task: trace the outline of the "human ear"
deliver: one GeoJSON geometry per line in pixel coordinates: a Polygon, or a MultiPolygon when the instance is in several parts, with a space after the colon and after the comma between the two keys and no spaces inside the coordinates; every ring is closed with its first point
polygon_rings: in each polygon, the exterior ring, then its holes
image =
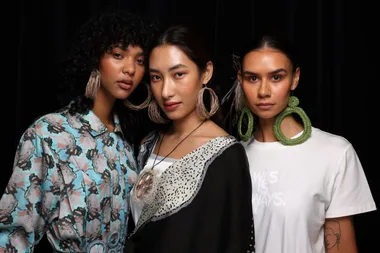
{"type": "Polygon", "coordinates": [[[292,91],[295,90],[298,85],[300,76],[300,68],[298,67],[295,71],[293,75],[291,89],[292,91]]]}
{"type": "Polygon", "coordinates": [[[207,84],[210,80],[213,74],[213,63],[210,61],[209,61],[206,66],[206,68],[202,76],[202,84],[207,84]]]}

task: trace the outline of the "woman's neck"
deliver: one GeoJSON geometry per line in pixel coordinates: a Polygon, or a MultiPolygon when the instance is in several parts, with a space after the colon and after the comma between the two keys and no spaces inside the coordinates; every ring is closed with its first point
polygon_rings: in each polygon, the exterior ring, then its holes
{"type": "MultiPolygon", "coordinates": [[[[259,122],[258,126],[254,134],[255,139],[261,142],[274,142],[278,141],[276,137],[274,132],[274,128],[275,118],[270,118],[272,119],[260,119],[259,122]]],[[[290,138],[296,135],[303,130],[303,126],[299,123],[291,116],[286,116],[283,120],[280,127],[281,131],[285,136],[285,137],[290,138]]]]}
{"type": "Polygon", "coordinates": [[[175,136],[182,137],[180,136],[186,135],[192,131],[204,121],[197,114],[195,110],[194,112],[183,118],[182,119],[173,121],[172,124],[170,131],[169,129],[169,134],[175,136]]]}
{"type": "Polygon", "coordinates": [[[113,117],[112,113],[112,109],[116,99],[106,95],[105,93],[101,91],[101,87],[94,100],[93,112],[101,121],[104,125],[106,125],[109,130],[109,131],[113,131],[114,127],[113,117]]]}

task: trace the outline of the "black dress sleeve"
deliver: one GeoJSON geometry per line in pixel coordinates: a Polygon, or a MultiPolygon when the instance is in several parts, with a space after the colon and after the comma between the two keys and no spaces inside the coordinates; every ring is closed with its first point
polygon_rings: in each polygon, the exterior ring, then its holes
{"type": "Polygon", "coordinates": [[[177,212],[157,221],[150,221],[138,230],[127,242],[134,245],[133,250],[126,252],[145,253],[217,253],[249,253],[249,245],[253,243],[252,223],[251,182],[248,162],[244,148],[239,142],[227,148],[211,162],[207,169],[201,186],[193,200],[177,212]]]}
{"type": "Polygon", "coordinates": [[[226,194],[220,200],[220,204],[224,206],[224,211],[226,216],[225,223],[223,225],[223,230],[226,234],[224,235],[225,239],[221,241],[226,245],[218,252],[232,253],[233,252],[253,252],[254,246],[254,230],[252,212],[252,193],[251,180],[248,161],[244,147],[240,144],[235,144],[223,153],[210,167],[210,175],[217,172],[218,168],[223,171],[223,175],[226,181],[224,186],[226,194]]]}

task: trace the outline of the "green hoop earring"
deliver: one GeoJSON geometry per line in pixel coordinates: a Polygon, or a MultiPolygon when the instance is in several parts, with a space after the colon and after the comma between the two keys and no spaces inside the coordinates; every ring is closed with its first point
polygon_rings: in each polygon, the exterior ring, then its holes
{"type": "Polygon", "coordinates": [[[244,142],[248,141],[251,137],[253,130],[254,125],[254,121],[253,116],[250,110],[245,106],[244,106],[241,112],[238,123],[238,133],[240,137],[244,142]],[[243,119],[246,114],[248,121],[247,126],[247,130],[244,135],[242,132],[243,119]]]}
{"type": "Polygon", "coordinates": [[[295,145],[300,144],[304,142],[310,137],[311,133],[311,122],[310,120],[304,111],[304,110],[299,107],[297,107],[299,103],[298,97],[292,96],[289,99],[288,103],[288,107],[281,112],[277,117],[275,121],[274,128],[274,132],[278,140],[284,145],[295,145]],[[293,139],[287,138],[281,131],[281,123],[284,118],[293,113],[295,113],[299,115],[302,120],[304,126],[304,130],[301,136],[298,137],[293,139]]]}

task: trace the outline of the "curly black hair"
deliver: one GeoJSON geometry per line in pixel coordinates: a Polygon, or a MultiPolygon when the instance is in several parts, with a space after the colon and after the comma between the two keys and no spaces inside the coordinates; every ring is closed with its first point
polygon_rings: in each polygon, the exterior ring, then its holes
{"type": "MultiPolygon", "coordinates": [[[[93,100],[85,97],[85,90],[90,73],[98,68],[101,57],[107,52],[116,46],[126,49],[130,45],[139,46],[144,50],[144,54],[148,55],[152,48],[154,40],[159,31],[158,22],[154,20],[133,13],[126,10],[107,10],[97,14],[82,25],[75,35],[70,48],[67,59],[63,62],[60,74],[59,99],[62,105],[66,105],[70,103],[69,114],[84,113],[93,108],[93,100]]],[[[121,101],[116,101],[113,112],[117,113],[122,125],[124,135],[128,141],[135,143],[139,137],[135,131],[139,129],[137,125],[140,121],[141,113],[130,110],[123,105],[121,101]]]]}

